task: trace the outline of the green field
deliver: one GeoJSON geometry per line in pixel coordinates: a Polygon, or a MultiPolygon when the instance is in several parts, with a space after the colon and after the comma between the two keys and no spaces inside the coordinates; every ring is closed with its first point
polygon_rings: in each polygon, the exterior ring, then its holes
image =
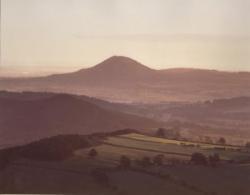
{"type": "MultiPolygon", "coordinates": [[[[239,151],[241,147],[233,146],[228,146],[216,145],[201,143],[197,143],[182,141],[171,140],[162,138],[152,137],[144,135],[132,133],[127,135],[117,136],[107,138],[102,145],[96,147],[96,149],[100,154],[100,158],[109,160],[114,162],[118,160],[121,155],[126,155],[133,159],[137,159],[141,158],[145,156],[152,157],[158,154],[163,154],[167,159],[172,158],[188,161],[193,153],[198,152],[202,153],[208,156],[216,153],[219,154],[222,160],[242,160],[249,159],[250,155],[248,152],[239,151]]],[[[86,154],[88,150],[84,149],[76,152],[78,154],[86,154]]]]}
{"type": "Polygon", "coordinates": [[[154,137],[138,134],[131,134],[123,135],[121,136],[111,137],[106,140],[105,143],[108,144],[126,149],[135,149],[148,152],[155,153],[161,153],[167,155],[173,155],[178,156],[184,158],[190,157],[194,152],[200,152],[208,156],[212,154],[217,153],[220,155],[222,160],[234,160],[239,159],[241,160],[249,158],[249,153],[238,151],[242,148],[235,146],[229,146],[217,145],[202,143],[198,143],[183,141],[179,141],[161,138],[154,137]]]}
{"type": "MultiPolygon", "coordinates": [[[[88,159],[88,153],[89,149],[84,149],[76,151],[75,153],[78,158],[86,160],[98,166],[98,164],[103,166],[104,164],[110,167],[116,167],[119,163],[120,155],[126,155],[132,160],[141,159],[146,156],[152,158],[158,154],[164,154],[166,162],[170,159],[177,159],[180,161],[189,161],[192,153],[197,152],[201,152],[206,155],[217,153],[220,155],[223,160],[240,159],[249,159],[250,153],[237,151],[240,147],[226,146],[219,146],[226,150],[218,149],[218,145],[204,144],[199,143],[198,146],[184,146],[182,141],[170,140],[161,138],[157,138],[139,134],[127,134],[127,135],[108,137],[103,144],[95,147],[98,152],[98,156],[94,159],[88,159]]],[[[201,166],[179,163],[173,165],[167,163],[162,167],[155,167],[147,168],[147,171],[154,173],[160,173],[171,177],[171,182],[179,185],[185,188],[193,188],[202,192],[197,194],[220,194],[224,195],[245,194],[249,194],[250,190],[247,183],[250,182],[249,173],[250,175],[250,166],[247,164],[230,164],[228,163],[222,164],[215,168],[207,166],[201,166]]],[[[185,144],[197,144],[190,142],[185,142],[185,144]]]]}
{"type": "Polygon", "coordinates": [[[235,149],[239,149],[241,147],[236,146],[224,145],[212,144],[204,143],[200,143],[188,141],[181,141],[173,140],[165,138],[161,138],[149,136],[141,134],[132,133],[130,134],[122,135],[119,137],[130,138],[136,140],[146,141],[151,142],[167,144],[171,144],[182,145],[184,144],[189,145],[199,145],[199,147],[206,148],[208,148],[207,149],[216,147],[217,148],[235,149]]]}

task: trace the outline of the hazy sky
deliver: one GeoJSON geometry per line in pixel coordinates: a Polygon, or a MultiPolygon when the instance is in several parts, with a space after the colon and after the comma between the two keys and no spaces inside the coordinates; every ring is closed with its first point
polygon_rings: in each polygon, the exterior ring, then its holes
{"type": "Polygon", "coordinates": [[[229,70],[250,70],[250,0],[245,0],[2,0],[1,13],[1,71],[20,70],[24,72],[30,72],[40,70],[62,71],[91,66],[113,55],[122,55],[132,57],[145,64],[154,68],[189,67],[229,70]]]}

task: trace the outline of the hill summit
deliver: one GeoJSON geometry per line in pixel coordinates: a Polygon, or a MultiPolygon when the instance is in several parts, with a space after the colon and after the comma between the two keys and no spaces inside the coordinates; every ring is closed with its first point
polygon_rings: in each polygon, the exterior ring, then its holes
{"type": "Polygon", "coordinates": [[[54,77],[58,78],[58,76],[64,80],[74,80],[79,83],[79,81],[82,85],[89,84],[87,85],[101,86],[105,85],[112,86],[117,86],[117,84],[127,85],[127,84],[131,85],[142,81],[146,81],[146,80],[154,75],[156,71],[130,58],[122,56],[113,56],[96,65],[92,67],[79,70],[79,71],[67,74],[58,75],[54,75],[54,77]]]}
{"type": "Polygon", "coordinates": [[[45,77],[26,79],[2,79],[0,85],[0,90],[27,91],[44,91],[83,94],[89,96],[111,101],[126,102],[154,102],[179,101],[199,101],[211,99],[226,98],[241,96],[250,96],[250,73],[227,72],[211,70],[189,69],[178,68],[172,69],[158,70],[152,69],[133,59],[122,56],[113,56],[92,67],[83,69],[70,73],[53,75],[45,77]]]}
{"type": "Polygon", "coordinates": [[[146,66],[142,64],[137,61],[127,57],[121,56],[113,56],[109,58],[98,64],[91,69],[100,70],[102,70],[111,71],[115,69],[122,71],[122,70],[133,71],[153,71],[153,70],[146,66]]]}

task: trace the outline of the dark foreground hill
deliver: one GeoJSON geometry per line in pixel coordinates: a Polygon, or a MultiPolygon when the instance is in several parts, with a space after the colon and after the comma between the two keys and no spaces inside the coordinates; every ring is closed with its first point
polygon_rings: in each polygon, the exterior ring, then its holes
{"type": "Polygon", "coordinates": [[[136,195],[150,195],[154,194],[161,195],[169,194],[174,195],[227,194],[236,194],[247,195],[250,193],[249,184],[249,176],[250,172],[249,167],[249,148],[237,146],[212,144],[199,142],[181,141],[149,136],[142,134],[136,130],[127,129],[108,133],[95,134],[87,135],[61,135],[39,140],[26,145],[0,150],[0,193],[7,194],[60,194],[123,195],[127,194],[136,195]]]}
{"type": "Polygon", "coordinates": [[[153,103],[168,101],[197,101],[210,99],[223,98],[242,96],[249,96],[250,80],[250,73],[244,72],[227,72],[211,70],[187,69],[179,68],[175,69],[157,70],[151,69],[132,59],[120,56],[114,56],[104,61],[93,67],[84,69],[71,73],[53,75],[45,77],[34,78],[4,79],[0,80],[0,90],[18,90],[47,91],[72,93],[85,95],[113,101],[134,102],[155,102],[153,103]]]}
{"type": "Polygon", "coordinates": [[[94,104],[74,96],[63,94],[45,94],[44,97],[40,96],[35,97],[29,99],[28,97],[22,99],[21,97],[0,97],[0,121],[1,145],[3,148],[5,144],[25,143],[45,137],[61,134],[87,134],[95,132],[104,132],[127,128],[140,128],[138,129],[159,127],[160,123],[140,117],[102,108],[94,104]]]}

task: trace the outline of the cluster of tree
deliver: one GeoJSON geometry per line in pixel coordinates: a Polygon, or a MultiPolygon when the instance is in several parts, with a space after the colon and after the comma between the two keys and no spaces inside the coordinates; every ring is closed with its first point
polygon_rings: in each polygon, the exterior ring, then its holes
{"type": "Polygon", "coordinates": [[[226,139],[223,137],[218,138],[217,140],[213,140],[210,136],[203,136],[205,137],[201,136],[199,138],[199,142],[211,144],[226,145],[227,143],[226,139]]]}
{"type": "Polygon", "coordinates": [[[78,149],[88,147],[92,145],[96,142],[95,138],[91,136],[77,135],[60,135],[49,138],[42,139],[23,146],[16,147],[0,151],[0,168],[6,166],[11,160],[21,158],[26,158],[34,160],[40,160],[51,161],[64,160],[72,156],[74,151],[78,149]]]}
{"type": "Polygon", "coordinates": [[[159,137],[171,139],[174,139],[179,140],[181,138],[180,131],[177,129],[170,128],[172,129],[159,128],[156,132],[156,136],[159,137]]]}
{"type": "MultiPolygon", "coordinates": [[[[139,159],[135,160],[136,165],[146,168],[147,167],[155,165],[156,166],[162,166],[164,163],[164,155],[160,154],[155,156],[151,159],[151,158],[146,156],[141,159],[139,159]]],[[[125,169],[126,169],[130,168],[132,164],[132,160],[128,157],[124,155],[122,155],[120,159],[120,163],[119,167],[125,169]]]]}
{"type": "Polygon", "coordinates": [[[40,140],[41,141],[34,142],[25,146],[21,149],[22,155],[22,156],[30,159],[41,160],[63,160],[68,158],[72,156],[74,151],[78,149],[87,147],[91,145],[91,141],[90,137],[79,135],[59,135],[54,137],[53,137],[40,140]]]}
{"type": "Polygon", "coordinates": [[[41,140],[37,142],[34,142],[28,145],[23,148],[23,154],[25,157],[40,160],[63,160],[71,156],[76,149],[87,147],[90,145],[88,138],[84,136],[76,135],[60,135],[50,138],[41,140]]]}
{"type": "Polygon", "coordinates": [[[203,154],[201,153],[196,152],[198,153],[193,153],[191,157],[191,163],[198,165],[210,165],[214,167],[217,166],[220,161],[220,156],[217,154],[209,155],[208,158],[203,154]]]}
{"type": "MultiPolygon", "coordinates": [[[[51,161],[64,160],[72,156],[74,151],[78,149],[83,148],[89,147],[97,144],[101,142],[105,137],[130,133],[138,133],[138,131],[133,129],[123,129],[125,130],[120,130],[112,132],[106,133],[96,133],[89,135],[59,135],[48,138],[45,138],[31,143],[26,145],[5,149],[0,151],[0,170],[7,166],[12,159],[22,158],[26,158],[34,160],[40,160],[51,161]]],[[[93,158],[98,155],[97,150],[93,149],[89,151],[89,157],[93,158]]]]}
{"type": "MultiPolygon", "coordinates": [[[[208,136],[205,136],[204,139],[200,138],[201,141],[206,143],[213,144],[214,144],[214,142],[212,138],[208,136]]],[[[227,143],[225,138],[224,137],[220,137],[216,142],[217,144],[222,145],[226,145],[226,143],[227,143]]]]}

